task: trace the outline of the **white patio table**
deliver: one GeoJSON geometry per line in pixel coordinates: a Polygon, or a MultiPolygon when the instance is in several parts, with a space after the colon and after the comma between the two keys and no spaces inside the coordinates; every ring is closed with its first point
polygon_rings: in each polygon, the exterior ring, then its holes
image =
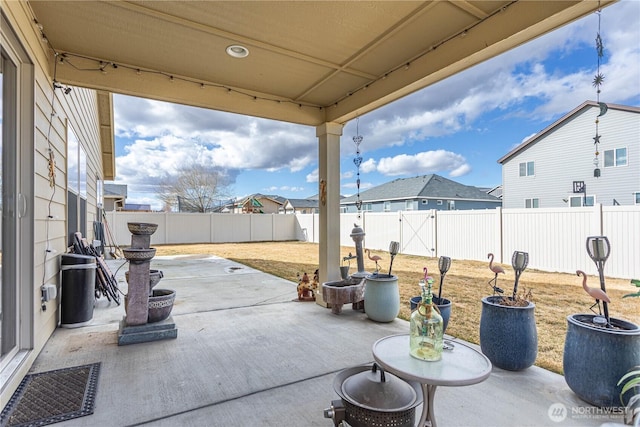
{"type": "Polygon", "coordinates": [[[436,427],[436,423],[433,404],[437,386],[464,386],[478,383],[484,381],[491,374],[492,366],[488,358],[478,351],[460,342],[454,342],[452,350],[444,350],[441,360],[433,362],[420,360],[411,356],[409,352],[409,334],[404,334],[383,337],[373,344],[372,350],[375,361],[386,370],[404,379],[419,382],[422,388],[424,401],[422,414],[418,426],[421,427],[429,425],[436,427]]]}

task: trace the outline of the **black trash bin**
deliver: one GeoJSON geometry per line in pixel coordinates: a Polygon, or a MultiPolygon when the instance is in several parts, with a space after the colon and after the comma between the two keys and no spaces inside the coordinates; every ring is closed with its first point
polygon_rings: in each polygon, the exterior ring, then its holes
{"type": "Polygon", "coordinates": [[[62,254],[61,259],[61,326],[71,328],[83,326],[87,324],[92,320],[94,308],[95,296],[96,266],[96,260],[94,256],[83,255],[79,254],[62,254]]]}

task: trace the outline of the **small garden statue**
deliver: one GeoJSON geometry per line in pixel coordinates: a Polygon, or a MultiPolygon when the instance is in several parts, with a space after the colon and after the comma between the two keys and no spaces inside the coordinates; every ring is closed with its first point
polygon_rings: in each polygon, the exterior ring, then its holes
{"type": "Polygon", "coordinates": [[[299,272],[297,276],[299,281],[298,283],[297,290],[298,300],[303,301],[315,301],[315,296],[312,284],[306,271],[300,278],[299,272]]]}

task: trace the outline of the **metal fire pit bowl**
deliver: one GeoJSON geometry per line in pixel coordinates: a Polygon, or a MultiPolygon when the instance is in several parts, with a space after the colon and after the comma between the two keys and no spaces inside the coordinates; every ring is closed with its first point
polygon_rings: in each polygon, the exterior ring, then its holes
{"type": "Polygon", "coordinates": [[[333,385],[334,389],[341,399],[332,401],[331,407],[324,411],[325,418],[332,418],[336,427],[343,421],[352,427],[413,427],[415,423],[415,409],[423,400],[421,387],[419,383],[414,381],[406,381],[382,370],[375,362],[372,366],[364,365],[346,369],[338,373],[334,379],[333,385]],[[353,387],[353,383],[361,385],[368,390],[359,390],[353,387]],[[345,394],[345,388],[349,390],[345,394]],[[374,377],[380,379],[375,381],[374,377]]]}

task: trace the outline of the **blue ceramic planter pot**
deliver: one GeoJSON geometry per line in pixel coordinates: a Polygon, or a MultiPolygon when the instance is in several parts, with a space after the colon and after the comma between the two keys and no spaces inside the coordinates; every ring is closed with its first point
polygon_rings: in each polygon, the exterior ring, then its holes
{"type": "MultiPolygon", "coordinates": [[[[443,318],[443,333],[445,333],[449,320],[451,312],[452,303],[449,299],[443,298],[433,297],[433,301],[438,307],[443,318]]],[[[420,302],[422,301],[422,296],[415,296],[410,299],[410,305],[411,311],[415,310],[420,302]]]]}
{"type": "Polygon", "coordinates": [[[397,275],[377,274],[366,275],[364,298],[364,304],[365,312],[370,319],[379,322],[391,322],[398,316],[400,309],[400,300],[397,275]]]}
{"type": "Polygon", "coordinates": [[[481,349],[494,366],[507,370],[516,371],[525,369],[533,365],[537,356],[537,332],[534,313],[535,305],[529,302],[527,307],[520,307],[504,306],[497,303],[503,298],[499,296],[490,296],[482,299],[482,308],[480,326],[480,339],[481,349]]]}
{"type": "Polygon", "coordinates": [[[610,318],[611,323],[615,328],[607,329],[595,326],[592,321],[595,315],[589,314],[575,314],[567,317],[568,325],[564,349],[563,366],[565,381],[574,393],[583,400],[595,406],[602,407],[615,407],[620,406],[619,394],[622,386],[616,386],[619,379],[630,369],[640,364],[640,329],[637,325],[620,319],[610,318]]]}

